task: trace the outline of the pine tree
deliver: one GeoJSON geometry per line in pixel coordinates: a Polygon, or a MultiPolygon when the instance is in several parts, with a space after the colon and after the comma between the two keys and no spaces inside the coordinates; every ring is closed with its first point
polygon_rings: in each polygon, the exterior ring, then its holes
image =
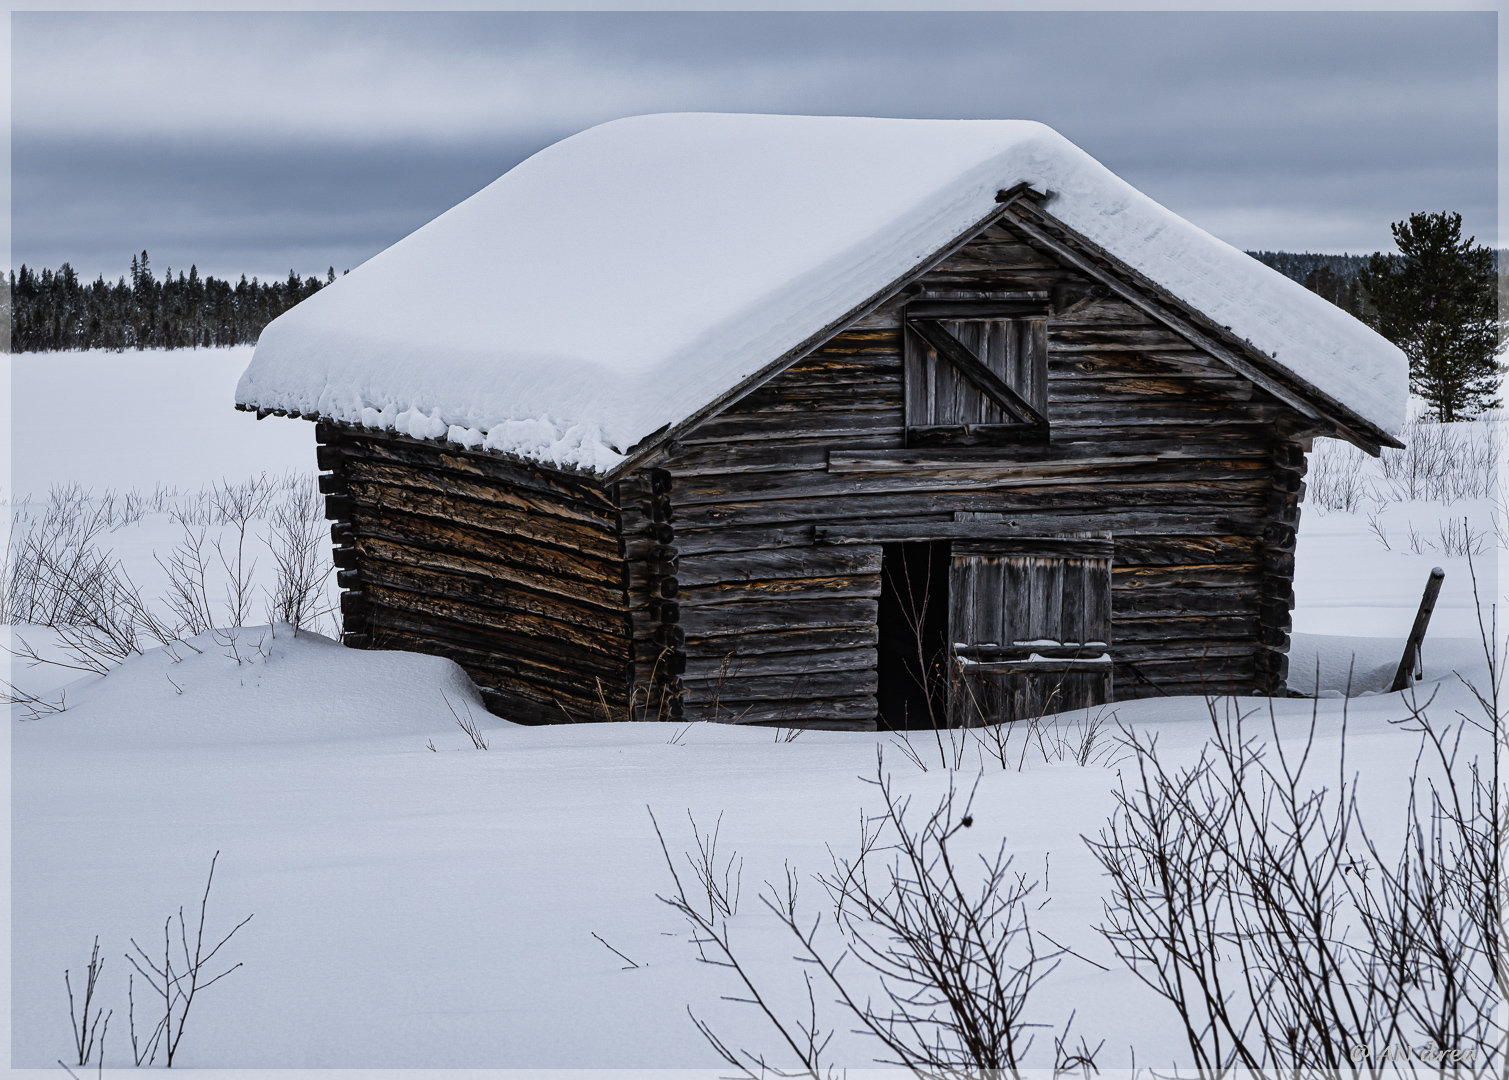
{"type": "Polygon", "coordinates": [[[1362,315],[1376,329],[1400,347],[1409,358],[1411,390],[1425,398],[1438,421],[1451,422],[1499,405],[1495,396],[1501,371],[1496,355],[1503,339],[1503,326],[1497,316],[1497,279],[1490,248],[1461,237],[1461,215],[1456,213],[1417,213],[1391,227],[1400,255],[1391,258],[1376,252],[1359,275],[1362,315]]]}

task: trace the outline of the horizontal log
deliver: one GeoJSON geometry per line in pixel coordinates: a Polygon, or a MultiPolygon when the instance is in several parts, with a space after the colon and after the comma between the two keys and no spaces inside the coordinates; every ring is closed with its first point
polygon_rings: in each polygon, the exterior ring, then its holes
{"type": "Polygon", "coordinates": [[[1140,665],[1147,661],[1172,662],[1182,660],[1190,665],[1191,671],[1199,671],[1210,660],[1226,661],[1231,659],[1252,658],[1261,644],[1255,637],[1241,639],[1212,640],[1175,638],[1153,641],[1126,642],[1119,639],[1111,646],[1110,651],[1116,663],[1134,662],[1140,665]]]}
{"type": "Polygon", "coordinates": [[[1051,398],[1053,384],[1061,380],[1089,375],[1105,378],[1194,378],[1217,381],[1238,381],[1241,377],[1215,364],[1205,354],[1189,351],[1140,351],[1134,352],[1102,351],[1055,351],[1052,346],[1050,329],[1050,346],[1048,360],[1048,373],[1051,398]]]}
{"type": "Polygon", "coordinates": [[[450,474],[440,470],[382,463],[355,458],[348,460],[344,472],[353,492],[364,489],[385,491],[388,499],[400,504],[419,495],[450,499],[475,506],[492,508],[509,515],[549,518],[553,527],[587,536],[616,534],[619,527],[618,509],[596,507],[551,498],[541,494],[491,481],[450,474]]]}
{"type": "Polygon", "coordinates": [[[1193,353],[1198,351],[1196,347],[1174,332],[1152,324],[1099,326],[1080,324],[1066,324],[1050,321],[1048,330],[1049,350],[1058,352],[1089,351],[1106,353],[1118,351],[1167,353],[1185,351],[1193,353]]]}
{"type": "Polygon", "coordinates": [[[740,648],[720,656],[710,655],[691,655],[686,657],[685,675],[688,680],[705,682],[732,681],[769,676],[844,671],[874,671],[877,665],[875,647],[825,650],[818,652],[781,652],[765,653],[743,647],[741,640],[740,648]]]}
{"type": "Polygon", "coordinates": [[[1160,464],[1160,456],[1132,454],[1094,458],[1077,458],[1065,461],[1049,460],[1022,462],[1012,460],[1009,450],[1004,448],[971,448],[966,450],[920,449],[873,451],[832,451],[828,453],[827,472],[834,474],[926,475],[930,478],[980,480],[1003,476],[1021,478],[1086,474],[1093,470],[1110,471],[1160,464]]]}
{"type": "Polygon", "coordinates": [[[754,726],[843,730],[875,730],[876,701],[872,698],[810,699],[800,702],[768,701],[724,702],[716,711],[690,702],[685,704],[685,716],[689,719],[707,719],[720,722],[754,726]]]}
{"type": "Polygon", "coordinates": [[[795,600],[779,599],[743,604],[717,604],[683,610],[680,626],[687,636],[689,653],[696,649],[698,640],[732,635],[802,629],[825,629],[837,626],[872,626],[877,616],[877,599],[837,596],[795,600]]]}
{"type": "Polygon", "coordinates": [[[396,489],[355,479],[352,483],[352,505],[349,519],[382,520],[396,526],[408,517],[428,519],[431,528],[452,524],[469,530],[485,532],[499,543],[523,546],[545,545],[580,559],[609,564],[619,562],[620,547],[615,533],[576,527],[560,519],[467,499],[411,489],[396,489]]]}
{"type": "Polygon", "coordinates": [[[1254,586],[1212,588],[1208,587],[1186,588],[1180,587],[1134,590],[1112,588],[1113,627],[1123,617],[1155,618],[1188,615],[1227,616],[1250,616],[1257,613],[1261,598],[1261,588],[1254,586]]]}
{"type": "Polygon", "coordinates": [[[321,443],[316,445],[316,458],[317,468],[323,472],[328,472],[338,470],[342,459],[342,455],[339,445],[333,445],[321,443]]]}
{"type": "Polygon", "coordinates": [[[785,701],[800,706],[807,698],[873,697],[877,688],[877,675],[874,668],[839,671],[812,671],[788,675],[761,674],[748,677],[714,675],[708,678],[681,677],[686,707],[713,707],[726,702],[785,701]]]}
{"type": "Polygon", "coordinates": [[[685,588],[680,591],[678,601],[684,612],[713,606],[761,604],[773,599],[822,598],[832,596],[859,597],[879,597],[882,582],[878,573],[821,577],[760,579],[746,581],[724,582],[685,588]]]}
{"type": "Polygon", "coordinates": [[[678,477],[689,477],[705,474],[734,475],[757,472],[787,472],[805,469],[821,470],[826,468],[831,440],[823,439],[804,443],[798,440],[765,443],[703,444],[673,446],[664,460],[667,468],[673,470],[678,477]]]}
{"type": "Polygon", "coordinates": [[[573,630],[618,637],[626,634],[626,613],[620,597],[605,593],[598,603],[590,603],[549,591],[547,582],[535,582],[528,588],[493,577],[458,571],[453,568],[429,566],[370,558],[363,563],[359,576],[363,584],[380,585],[453,600],[477,607],[480,615],[489,612],[515,612],[560,624],[562,631],[573,630]]]}
{"type": "Polygon", "coordinates": [[[1256,641],[1260,633],[1260,621],[1255,611],[1245,615],[1212,615],[1193,613],[1151,618],[1124,616],[1114,618],[1112,633],[1114,646],[1118,649],[1123,645],[1150,642],[1154,643],[1187,640],[1221,641],[1225,640],[1256,641]]]}
{"type": "Polygon", "coordinates": [[[1069,379],[1050,379],[1048,386],[1050,408],[1054,416],[1068,416],[1080,412],[1098,414],[1106,407],[1152,406],[1173,404],[1188,405],[1225,402],[1232,410],[1253,399],[1255,392],[1251,384],[1239,379],[1229,379],[1136,377],[1124,374],[1111,377],[1081,376],[1069,379]]]}
{"type": "Polygon", "coordinates": [[[678,440],[683,445],[755,441],[768,443],[806,437],[833,442],[858,436],[876,435],[892,437],[899,442],[903,428],[901,404],[898,400],[894,408],[881,412],[870,411],[852,412],[833,410],[793,417],[774,429],[768,416],[725,413],[711,419],[678,440]]]}
{"type": "Polygon", "coordinates": [[[772,381],[777,382],[793,379],[807,380],[822,376],[841,377],[846,374],[860,375],[869,374],[889,361],[899,362],[900,318],[899,310],[883,321],[857,325],[837,335],[772,381]]]}
{"type": "Polygon", "coordinates": [[[779,523],[744,526],[728,523],[708,515],[698,522],[682,522],[678,532],[678,545],[688,558],[793,547],[805,548],[813,545],[813,525],[809,523],[789,525],[779,523]]]}
{"type": "Polygon", "coordinates": [[[850,414],[869,413],[887,414],[901,404],[893,386],[876,383],[867,383],[860,386],[802,386],[789,385],[767,388],[751,395],[738,404],[739,415],[750,417],[760,416],[769,423],[780,423],[793,414],[836,409],[850,414]]]}
{"type": "Polygon", "coordinates": [[[786,652],[812,654],[858,649],[873,651],[878,641],[878,629],[873,622],[848,626],[828,626],[743,633],[733,637],[698,637],[686,642],[687,656],[715,664],[732,655],[772,656],[786,652]]]}
{"type": "Polygon", "coordinates": [[[1094,657],[1013,660],[999,660],[972,662],[960,666],[959,670],[963,675],[1004,676],[1034,674],[1054,674],[1077,675],[1101,672],[1110,675],[1112,671],[1112,663],[1107,655],[1105,659],[1094,657]]]}
{"type": "Polygon", "coordinates": [[[1078,286],[1060,286],[1055,297],[1054,323],[1062,327],[1087,326],[1122,326],[1145,327],[1157,325],[1140,311],[1110,293],[1104,286],[1083,280],[1078,286]]]}
{"type": "Polygon", "coordinates": [[[1042,536],[1009,535],[986,538],[962,538],[954,540],[950,549],[953,556],[980,556],[1001,557],[1006,556],[1086,559],[1107,562],[1111,559],[1114,545],[1110,537],[1042,536]]]}
{"type": "Polygon", "coordinates": [[[805,546],[721,553],[689,553],[680,563],[677,580],[683,589],[729,582],[743,582],[791,577],[831,577],[852,574],[879,574],[881,567],[880,549],[851,548],[842,550],[805,546]]]}
{"type": "Polygon", "coordinates": [[[358,630],[367,621],[370,611],[370,602],[361,590],[346,590],[341,593],[338,601],[345,624],[354,630],[358,630]]]}
{"type": "Polygon", "coordinates": [[[358,549],[359,557],[440,567],[565,596],[598,606],[621,606],[625,587],[625,562],[616,559],[605,560],[515,535],[461,525],[443,517],[429,517],[384,507],[361,507],[353,529],[352,547],[358,549]]]}
{"type": "Polygon", "coordinates": [[[526,587],[549,581],[551,590],[588,602],[595,602],[607,592],[623,590],[623,565],[620,561],[585,557],[578,552],[448,521],[384,509],[366,508],[357,523],[354,543],[374,556],[398,561],[423,561],[493,575],[526,587]]]}
{"type": "Polygon", "coordinates": [[[646,523],[636,532],[659,546],[671,546],[675,537],[674,528],[668,523],[663,521],[646,523]]]}
{"type": "MultiPolygon", "coordinates": [[[[1137,527],[1136,522],[1168,521],[1171,535],[1178,521],[1189,518],[1244,523],[1221,532],[1257,532],[1266,520],[1262,512],[1263,486],[1260,480],[1166,486],[1104,482],[1069,486],[975,491],[962,488],[948,494],[944,505],[952,511],[1001,513],[1024,524],[1077,516],[1082,521],[1074,527],[1107,528],[1118,534],[1137,527]]],[[[914,492],[910,500],[896,495],[857,494],[841,498],[787,498],[686,508],[677,541],[682,542],[688,530],[717,523],[744,525],[809,522],[834,528],[850,523],[882,519],[915,520],[938,508],[942,498],[935,492],[914,492]]]]}
{"type": "Polygon", "coordinates": [[[841,500],[852,495],[865,498],[915,496],[923,499],[957,493],[977,498],[991,494],[1027,491],[1086,497],[1088,489],[1105,502],[1117,496],[1139,504],[1160,500],[1184,501],[1237,496],[1258,506],[1265,501],[1271,475],[1260,461],[1241,459],[1231,462],[1197,463],[1177,461],[1138,462],[1128,467],[1116,466],[1052,469],[1037,465],[1015,468],[1005,464],[993,474],[971,470],[960,475],[898,471],[849,476],[826,473],[759,474],[735,483],[721,483],[715,476],[690,479],[677,507],[684,523],[694,522],[700,509],[732,503],[749,505],[766,500],[841,500]]]}
{"type": "Polygon", "coordinates": [[[1118,566],[1166,566],[1216,564],[1233,564],[1257,566],[1261,560],[1266,565],[1269,558],[1256,537],[1236,535],[1170,536],[1138,536],[1118,535],[1115,539],[1115,561],[1118,566]]]}
{"type": "Polygon", "coordinates": [[[469,451],[451,443],[432,442],[365,428],[341,427],[331,442],[345,458],[439,471],[452,475],[501,485],[542,496],[546,502],[563,502],[592,506],[600,512],[611,512],[611,502],[601,483],[594,478],[556,469],[537,463],[508,458],[488,451],[469,451]]]}
{"type": "Polygon", "coordinates": [[[1259,568],[1246,564],[1209,564],[1185,566],[1112,566],[1113,590],[1148,591],[1175,588],[1207,587],[1212,588],[1242,587],[1261,588],[1261,572],[1259,568]]]}
{"type": "Polygon", "coordinates": [[[627,640],[604,637],[524,613],[484,609],[433,595],[416,593],[387,585],[367,584],[362,593],[369,617],[374,623],[388,620],[377,609],[404,614],[412,625],[423,622],[439,633],[444,629],[449,635],[502,656],[512,654],[559,666],[562,671],[578,672],[583,676],[622,677],[628,658],[627,640]]]}
{"type": "Polygon", "coordinates": [[[1048,316],[1048,297],[1045,291],[1039,298],[943,299],[922,298],[910,301],[904,311],[908,319],[928,319],[954,322],[963,321],[994,321],[1004,319],[1035,317],[1044,318],[1048,316]]]}
{"type": "Polygon", "coordinates": [[[1188,685],[1205,686],[1215,693],[1249,693],[1257,670],[1251,651],[1242,656],[1228,657],[1149,659],[1118,663],[1116,679],[1117,686],[1129,685],[1133,669],[1143,677],[1154,683],[1171,679],[1188,685]],[[1122,674],[1124,667],[1128,673],[1125,679],[1122,674]]]}
{"type": "Polygon", "coordinates": [[[1227,677],[1218,682],[1194,680],[1184,680],[1160,674],[1156,682],[1136,677],[1128,667],[1117,673],[1116,700],[1123,701],[1147,698],[1184,696],[1196,698],[1212,699],[1233,695],[1245,697],[1250,696],[1255,688],[1255,681],[1235,681],[1227,677]]]}

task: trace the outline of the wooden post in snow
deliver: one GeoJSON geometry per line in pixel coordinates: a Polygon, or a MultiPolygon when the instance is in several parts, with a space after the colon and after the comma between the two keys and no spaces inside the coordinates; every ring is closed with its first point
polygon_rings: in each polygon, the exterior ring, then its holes
{"type": "Polygon", "coordinates": [[[1431,572],[1426,586],[1398,668],[1388,692],[1397,692],[1411,685],[1413,672],[1417,664],[1419,653],[1444,577],[1444,569],[1435,566],[1431,572]]]}

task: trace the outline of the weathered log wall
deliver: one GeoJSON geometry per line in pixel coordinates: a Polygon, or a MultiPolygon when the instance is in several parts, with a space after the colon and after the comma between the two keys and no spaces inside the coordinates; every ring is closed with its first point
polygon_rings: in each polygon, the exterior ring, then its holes
{"type": "MultiPolygon", "coordinates": [[[[1048,326],[1048,444],[932,449],[905,446],[901,298],[851,326],[813,354],[679,440],[653,463],[667,476],[677,570],[676,618],[685,666],[680,685],[686,714],[747,722],[867,726],[875,720],[877,603],[881,587],[881,543],[845,542],[844,527],[886,524],[922,540],[960,514],[1001,514],[1022,536],[1104,529],[1114,534],[1113,643],[1117,696],[1282,689],[1285,671],[1294,544],[1308,427],[1293,409],[1003,224],[993,227],[921,279],[932,290],[1048,290],[1055,300],[1048,326]]],[[[650,627],[648,597],[638,598],[636,626],[650,627]]]]}
{"type": "Polygon", "coordinates": [[[808,357],[668,446],[637,473],[612,484],[442,444],[322,422],[317,432],[348,644],[437,652],[461,663],[501,714],[524,722],[688,716],[751,723],[864,728],[876,723],[877,617],[885,541],[969,536],[986,519],[1015,536],[1103,531],[1113,533],[1112,634],[1116,694],[1280,691],[1285,681],[1294,544],[1306,451],[1317,425],[1131,303],[1007,223],[992,227],[920,279],[927,294],[1015,290],[1049,295],[1045,406],[1050,438],[1001,446],[907,446],[902,296],[850,326],[808,357]]]}
{"type": "Polygon", "coordinates": [[[321,481],[332,526],[346,640],[352,646],[399,648],[448,656],[458,662],[482,689],[490,707],[510,719],[532,723],[624,718],[630,709],[631,630],[626,606],[627,560],[621,547],[619,510],[598,482],[552,470],[393,434],[321,423],[317,429],[321,481]]]}

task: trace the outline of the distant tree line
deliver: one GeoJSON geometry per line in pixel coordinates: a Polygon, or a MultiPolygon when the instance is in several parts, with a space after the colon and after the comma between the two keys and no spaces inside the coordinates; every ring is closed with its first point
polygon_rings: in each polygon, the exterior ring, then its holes
{"type": "MultiPolygon", "coordinates": [[[[1373,256],[1365,255],[1301,253],[1274,251],[1250,251],[1246,253],[1306,287],[1354,316],[1360,317],[1363,301],[1359,288],[1359,277],[1373,256]]],[[[1384,255],[1384,259],[1395,259],[1395,255],[1384,255]]]]}
{"type": "MultiPolygon", "coordinates": [[[[1397,266],[1403,257],[1396,253],[1376,253],[1369,255],[1299,253],[1264,250],[1245,253],[1299,283],[1356,317],[1368,321],[1362,280],[1375,259],[1383,260],[1379,267],[1397,266]]],[[[1488,253],[1495,272],[1509,253],[1501,249],[1488,253]]]]}
{"type": "Polygon", "coordinates": [[[102,276],[86,284],[69,264],[39,272],[24,265],[9,275],[9,287],[0,298],[11,326],[10,351],[29,352],[76,349],[129,349],[227,346],[255,342],[266,323],[335,279],[332,266],[324,282],[312,276],[301,279],[291,270],[286,280],[262,282],[244,275],[235,283],[210,276],[200,277],[196,266],[175,276],[170,267],[159,280],[150,267],[148,252],[132,257],[130,275],[109,283],[102,276]]]}

